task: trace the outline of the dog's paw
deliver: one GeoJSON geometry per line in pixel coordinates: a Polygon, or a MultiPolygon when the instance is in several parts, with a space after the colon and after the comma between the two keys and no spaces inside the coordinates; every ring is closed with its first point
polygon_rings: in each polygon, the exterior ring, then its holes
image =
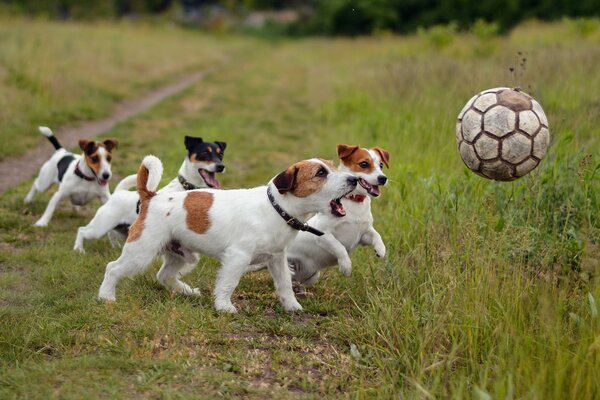
{"type": "Polygon", "coordinates": [[[73,249],[73,250],[78,252],[82,254],[85,254],[85,248],[84,250],[83,246],[79,245],[75,245],[73,249]]]}
{"type": "Polygon", "coordinates": [[[216,301],[214,306],[216,311],[226,313],[233,314],[237,313],[237,308],[232,304],[229,302],[224,302],[216,301]]]}
{"type": "Polygon", "coordinates": [[[187,285],[185,285],[186,287],[182,290],[182,294],[187,295],[185,296],[199,297],[201,296],[201,292],[199,288],[193,288],[187,285]]]}
{"type": "Polygon", "coordinates": [[[350,259],[346,259],[348,260],[343,260],[339,262],[339,270],[344,276],[348,277],[351,275],[352,269],[352,264],[350,259]]]}
{"type": "Polygon", "coordinates": [[[100,293],[98,296],[98,299],[102,301],[111,303],[116,301],[116,299],[115,295],[111,295],[105,294],[100,293]]]}
{"type": "Polygon", "coordinates": [[[37,227],[46,227],[48,224],[49,223],[41,220],[39,220],[32,226],[37,227]]]}
{"type": "Polygon", "coordinates": [[[281,303],[283,307],[286,312],[298,312],[303,310],[303,308],[299,302],[295,299],[291,300],[289,300],[281,303]]]}
{"type": "Polygon", "coordinates": [[[385,245],[381,244],[376,246],[375,245],[375,249],[376,255],[380,258],[385,259],[386,255],[386,249],[385,245]]]}

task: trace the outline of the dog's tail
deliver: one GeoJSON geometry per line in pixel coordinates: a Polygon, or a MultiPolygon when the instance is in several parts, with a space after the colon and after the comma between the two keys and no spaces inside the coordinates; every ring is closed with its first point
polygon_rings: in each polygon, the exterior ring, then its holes
{"type": "Polygon", "coordinates": [[[114,192],[122,190],[128,190],[131,188],[136,187],[137,183],[137,174],[133,174],[124,178],[119,182],[114,191],[114,192]]]}
{"type": "Polygon", "coordinates": [[[149,200],[156,195],[156,191],[163,173],[163,166],[161,160],[152,155],[148,155],[143,160],[137,174],[137,190],[142,203],[149,200]]]}
{"type": "Polygon", "coordinates": [[[38,128],[39,132],[47,138],[52,144],[57,151],[63,147],[58,141],[50,128],[43,126],[39,126],[38,128]]]}

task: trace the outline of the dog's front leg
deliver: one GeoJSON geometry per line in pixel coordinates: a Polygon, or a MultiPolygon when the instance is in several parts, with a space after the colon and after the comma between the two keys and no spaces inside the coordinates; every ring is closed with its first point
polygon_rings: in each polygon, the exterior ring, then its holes
{"type": "Polygon", "coordinates": [[[362,235],[361,240],[361,244],[366,245],[372,245],[374,248],[378,257],[385,258],[386,254],[386,248],[379,233],[371,226],[368,231],[362,235]]]}
{"type": "Polygon", "coordinates": [[[217,311],[232,313],[236,313],[238,309],[231,303],[231,297],[233,292],[237,286],[241,277],[250,264],[251,258],[246,252],[240,251],[228,251],[222,260],[222,266],[218,273],[214,291],[214,306],[217,311]]]}
{"type": "Polygon", "coordinates": [[[339,267],[341,273],[346,276],[350,276],[352,269],[352,265],[351,260],[347,251],[344,245],[336,239],[334,235],[330,232],[326,232],[323,236],[317,238],[317,243],[320,247],[336,257],[339,267]]]}
{"type": "Polygon", "coordinates": [[[268,265],[268,268],[274,282],[276,293],[283,308],[288,312],[301,311],[302,307],[296,299],[293,289],[290,269],[288,267],[286,251],[273,255],[271,260],[268,265]]]}
{"type": "Polygon", "coordinates": [[[40,219],[33,226],[39,227],[43,227],[47,226],[49,222],[52,217],[56,207],[64,195],[60,190],[55,193],[50,200],[44,213],[40,219]]]}

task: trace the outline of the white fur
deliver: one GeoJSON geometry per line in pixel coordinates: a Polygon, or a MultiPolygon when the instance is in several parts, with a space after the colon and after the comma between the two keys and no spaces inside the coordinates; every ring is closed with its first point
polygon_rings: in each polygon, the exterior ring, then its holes
{"type": "MultiPolygon", "coordinates": [[[[122,232],[114,229],[120,225],[131,226],[137,217],[136,206],[139,199],[138,193],[127,190],[136,186],[137,175],[133,174],[120,181],[109,200],[97,210],[93,219],[85,227],[79,227],[74,246],[74,250],[84,253],[84,240],[98,239],[108,234],[111,245],[116,248],[119,240],[124,240],[126,236],[122,232]]],[[[199,188],[207,187],[206,183],[198,172],[200,163],[192,163],[186,156],[179,170],[179,175],[183,176],[187,181],[199,188]]],[[[162,188],[159,192],[174,192],[185,191],[176,176],[169,184],[162,188]]],[[[216,168],[215,163],[202,163],[202,168],[214,173],[216,168]]],[[[160,170],[149,171],[152,176],[158,176],[158,182],[163,172],[162,163],[157,159],[160,164],[160,170]]],[[[157,185],[153,191],[156,191],[157,185]]],[[[155,166],[151,168],[159,168],[155,166]]]]}
{"type": "MultiPolygon", "coordinates": [[[[250,264],[266,264],[273,278],[277,295],[285,310],[294,311],[303,309],[294,296],[291,281],[291,274],[286,262],[286,246],[297,236],[297,231],[288,226],[271,205],[267,196],[267,185],[251,189],[223,190],[202,189],[198,191],[211,193],[213,197],[212,205],[208,212],[210,224],[206,233],[198,234],[188,229],[186,221],[187,212],[183,204],[187,196],[193,192],[160,193],[150,199],[142,233],[138,239],[126,243],[120,257],[107,265],[104,279],[99,291],[99,298],[114,302],[117,282],[123,277],[135,275],[145,270],[156,256],[175,240],[184,247],[218,259],[222,263],[214,290],[214,304],[217,311],[237,312],[231,301],[231,296],[241,277],[250,264]]],[[[317,213],[328,210],[331,199],[338,198],[354,189],[357,180],[348,173],[333,171],[320,160],[311,159],[309,163],[319,163],[329,171],[326,182],[320,190],[300,199],[289,192],[280,195],[273,182],[269,183],[276,201],[290,214],[304,221],[317,213]]],[[[162,268],[173,280],[185,262],[168,256],[162,268]]],[[[185,286],[179,290],[186,292],[185,286]]]]}
{"type": "MultiPolygon", "coordinates": [[[[42,227],[47,226],[52,217],[56,207],[62,198],[68,197],[73,205],[82,205],[86,204],[95,198],[99,198],[104,203],[106,203],[110,195],[108,184],[100,185],[96,179],[89,181],[83,179],[74,174],[77,164],[84,175],[94,177],[94,173],[86,163],[83,155],[74,155],[75,159],[71,162],[66,171],[61,182],[59,182],[57,165],[60,159],[66,155],[70,154],[66,149],[60,148],[54,152],[50,159],[45,162],[41,168],[39,173],[25,199],[25,203],[30,203],[38,192],[44,192],[50,188],[53,184],[59,184],[59,188],[51,198],[44,213],[33,226],[42,227]]],[[[107,173],[110,179],[111,170],[110,165],[106,160],[107,151],[101,147],[104,152],[100,152],[101,162],[102,168],[101,173],[107,173]]],[[[52,137],[52,131],[46,127],[39,127],[40,133],[48,137],[52,137]]]]}
{"type": "MultiPolygon", "coordinates": [[[[288,261],[294,273],[293,280],[302,285],[312,285],[318,281],[320,274],[320,270],[338,264],[341,272],[346,276],[351,275],[352,267],[350,256],[359,245],[372,245],[378,257],[385,258],[386,248],[379,233],[373,228],[373,219],[370,208],[371,200],[367,192],[361,185],[357,185],[354,194],[367,196],[362,203],[345,198],[341,200],[347,215],[341,219],[328,213],[320,213],[309,220],[308,224],[324,232],[324,236],[318,237],[301,231],[296,238],[288,248],[288,261]]],[[[378,185],[378,177],[385,176],[380,166],[381,162],[379,154],[373,150],[368,150],[374,161],[375,169],[369,174],[352,172],[343,163],[339,166],[340,171],[347,171],[362,179],[374,185],[378,185]]]]}
{"type": "Polygon", "coordinates": [[[142,164],[149,170],[149,176],[147,184],[147,189],[153,192],[157,191],[163,172],[163,166],[161,160],[152,155],[148,155],[143,159],[142,164]]]}
{"type": "Polygon", "coordinates": [[[49,137],[53,136],[53,133],[51,129],[47,127],[43,126],[39,126],[38,129],[41,134],[47,137],[49,137]]]}

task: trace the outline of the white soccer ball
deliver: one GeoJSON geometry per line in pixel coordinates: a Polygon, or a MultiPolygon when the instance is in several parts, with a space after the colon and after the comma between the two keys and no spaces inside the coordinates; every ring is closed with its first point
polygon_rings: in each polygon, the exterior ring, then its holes
{"type": "Polygon", "coordinates": [[[456,127],[456,138],[461,157],[467,167],[479,175],[493,180],[508,181],[522,177],[537,167],[547,152],[550,140],[547,117],[539,103],[528,94],[517,89],[501,87],[483,91],[470,99],[460,113],[456,127]]]}

